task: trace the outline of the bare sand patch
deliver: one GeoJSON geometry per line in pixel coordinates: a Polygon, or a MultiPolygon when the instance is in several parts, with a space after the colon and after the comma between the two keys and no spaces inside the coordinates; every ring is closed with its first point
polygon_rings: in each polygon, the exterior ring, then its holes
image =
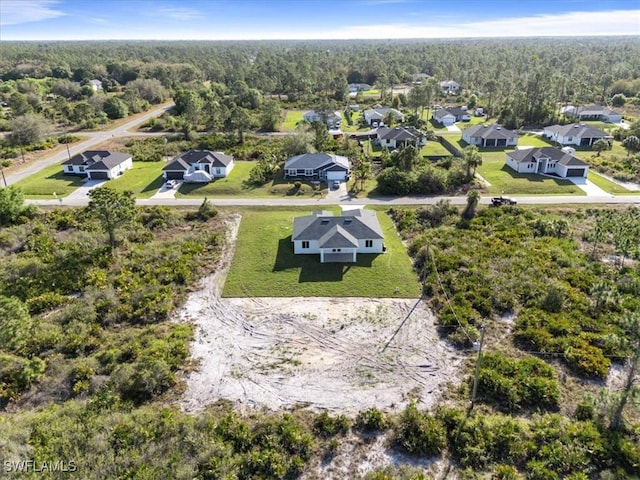
{"type": "MultiPolygon", "coordinates": [[[[401,299],[347,298],[220,298],[220,292],[231,255],[226,255],[220,271],[202,281],[200,289],[190,294],[177,319],[193,323],[196,328],[191,348],[192,358],[200,364],[186,379],[186,389],[180,404],[185,411],[198,411],[221,399],[229,400],[239,408],[266,408],[276,410],[301,406],[350,414],[374,406],[387,411],[401,409],[413,398],[426,407],[434,405],[446,383],[459,381],[459,367],[464,357],[438,338],[434,317],[422,301],[401,299]],[[405,318],[406,322],[394,338],[394,333],[405,318]]],[[[239,222],[238,217],[230,222],[230,240],[234,238],[239,222]]]]}

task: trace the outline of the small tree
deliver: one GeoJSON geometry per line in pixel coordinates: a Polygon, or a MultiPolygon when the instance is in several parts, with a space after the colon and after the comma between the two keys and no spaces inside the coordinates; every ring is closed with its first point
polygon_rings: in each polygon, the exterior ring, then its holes
{"type": "Polygon", "coordinates": [[[89,192],[90,201],[86,208],[88,213],[93,216],[100,222],[102,227],[109,236],[109,245],[113,250],[117,245],[117,239],[116,234],[117,229],[126,225],[133,221],[136,215],[135,201],[133,197],[133,193],[129,191],[123,192],[118,192],[108,187],[100,187],[89,192]]]}
{"type": "Polygon", "coordinates": [[[610,147],[610,145],[608,141],[604,139],[599,139],[595,142],[594,142],[592,146],[593,150],[597,152],[597,156],[599,157],[602,151],[608,150],[610,147]]]}
{"type": "Polygon", "coordinates": [[[40,142],[50,129],[50,126],[42,116],[34,114],[26,114],[15,118],[10,122],[11,134],[9,140],[11,144],[18,146],[23,146],[40,142]]]}
{"type": "Polygon", "coordinates": [[[105,101],[103,108],[104,112],[107,114],[108,118],[112,119],[125,118],[128,114],[128,110],[126,105],[123,101],[116,97],[111,97],[105,101]]]}
{"type": "Polygon", "coordinates": [[[610,428],[616,430],[622,426],[623,422],[623,413],[630,397],[640,394],[640,391],[635,386],[637,380],[636,377],[640,370],[640,315],[637,312],[626,315],[623,319],[621,327],[625,335],[621,340],[621,347],[629,353],[625,363],[626,378],[621,391],[615,404],[611,419],[610,428]]]}
{"type": "Polygon", "coordinates": [[[0,226],[9,225],[15,223],[24,209],[23,202],[23,194],[21,188],[14,186],[10,186],[5,188],[0,188],[0,226]]]}
{"type": "Polygon", "coordinates": [[[477,147],[473,145],[468,145],[470,146],[465,147],[463,152],[463,156],[466,167],[466,176],[469,181],[475,176],[476,167],[482,165],[482,157],[477,147]]]}
{"type": "Polygon", "coordinates": [[[640,140],[637,136],[633,135],[631,135],[624,139],[622,143],[625,148],[627,150],[627,154],[629,157],[632,151],[637,151],[640,147],[640,140]]]}
{"type": "Polygon", "coordinates": [[[462,217],[466,220],[471,220],[475,216],[476,210],[478,204],[480,199],[480,195],[477,190],[469,190],[467,197],[467,205],[462,213],[462,217]]]}

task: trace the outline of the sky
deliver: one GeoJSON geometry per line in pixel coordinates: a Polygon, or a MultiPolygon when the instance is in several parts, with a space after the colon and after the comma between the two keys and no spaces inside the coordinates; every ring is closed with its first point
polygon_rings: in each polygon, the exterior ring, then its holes
{"type": "Polygon", "coordinates": [[[0,0],[0,40],[248,40],[283,39],[366,39],[577,36],[640,35],[640,0],[99,0],[0,0]]]}

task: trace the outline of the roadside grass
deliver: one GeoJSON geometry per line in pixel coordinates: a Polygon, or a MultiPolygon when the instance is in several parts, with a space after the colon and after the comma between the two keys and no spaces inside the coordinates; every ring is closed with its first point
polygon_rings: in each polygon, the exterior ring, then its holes
{"type": "Polygon", "coordinates": [[[588,179],[597,186],[606,192],[615,195],[636,195],[640,194],[640,191],[636,191],[630,190],[616,183],[611,181],[594,171],[590,169],[588,173],[588,179]]]}
{"type": "Polygon", "coordinates": [[[294,255],[291,239],[293,217],[311,214],[310,209],[247,209],[243,211],[235,252],[223,290],[223,297],[324,297],[417,298],[420,294],[420,286],[411,262],[390,218],[384,213],[378,211],[378,218],[384,231],[386,252],[379,255],[358,255],[358,262],[354,264],[320,264],[319,255],[294,255]]]}
{"type": "Polygon", "coordinates": [[[568,180],[532,174],[518,174],[505,164],[505,154],[503,150],[499,152],[482,152],[483,164],[476,169],[478,173],[492,185],[486,188],[490,194],[528,195],[585,195],[584,191],[568,180]]]}
{"type": "Polygon", "coordinates": [[[32,199],[46,199],[63,198],[70,194],[84,183],[85,177],[74,175],[67,175],[63,174],[63,168],[61,164],[54,164],[16,183],[16,186],[20,187],[24,193],[25,198],[32,199]]]}
{"type": "MultiPolygon", "coordinates": [[[[293,197],[310,197],[314,195],[315,187],[308,182],[301,181],[302,186],[300,190],[295,190],[295,181],[286,180],[280,175],[276,179],[261,186],[249,188],[245,187],[244,182],[249,176],[251,170],[257,162],[245,161],[237,161],[228,177],[216,179],[212,182],[203,184],[195,183],[183,183],[175,194],[176,198],[184,197],[189,198],[218,197],[270,198],[293,197]]],[[[326,191],[326,183],[320,184],[320,190],[315,195],[323,195],[326,191]]]]}
{"type": "Polygon", "coordinates": [[[427,141],[426,145],[421,148],[420,154],[424,156],[430,155],[434,155],[451,156],[450,152],[439,142],[436,140],[432,141],[427,141]]]}
{"type": "Polygon", "coordinates": [[[119,177],[109,181],[105,185],[118,191],[132,191],[135,197],[142,198],[148,198],[152,196],[161,188],[163,183],[162,172],[162,168],[167,165],[165,161],[151,162],[135,162],[134,160],[132,169],[126,171],[119,177]]]}

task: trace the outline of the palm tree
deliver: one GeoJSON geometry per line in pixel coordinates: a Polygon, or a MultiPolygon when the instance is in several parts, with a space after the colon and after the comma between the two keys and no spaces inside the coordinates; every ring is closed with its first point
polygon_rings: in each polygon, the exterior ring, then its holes
{"type": "Polygon", "coordinates": [[[480,193],[476,190],[470,190],[467,195],[467,204],[465,208],[462,213],[462,217],[466,220],[471,220],[475,216],[476,210],[478,204],[480,199],[480,193]]]}
{"type": "Polygon", "coordinates": [[[627,156],[630,156],[632,150],[633,151],[637,151],[640,147],[640,140],[637,136],[633,135],[631,135],[624,139],[622,143],[625,148],[626,148],[627,152],[627,156]]]}
{"type": "Polygon", "coordinates": [[[463,149],[463,158],[465,162],[466,166],[466,176],[469,181],[474,175],[475,177],[476,167],[482,165],[482,157],[477,147],[473,145],[469,145],[463,149]]]}

